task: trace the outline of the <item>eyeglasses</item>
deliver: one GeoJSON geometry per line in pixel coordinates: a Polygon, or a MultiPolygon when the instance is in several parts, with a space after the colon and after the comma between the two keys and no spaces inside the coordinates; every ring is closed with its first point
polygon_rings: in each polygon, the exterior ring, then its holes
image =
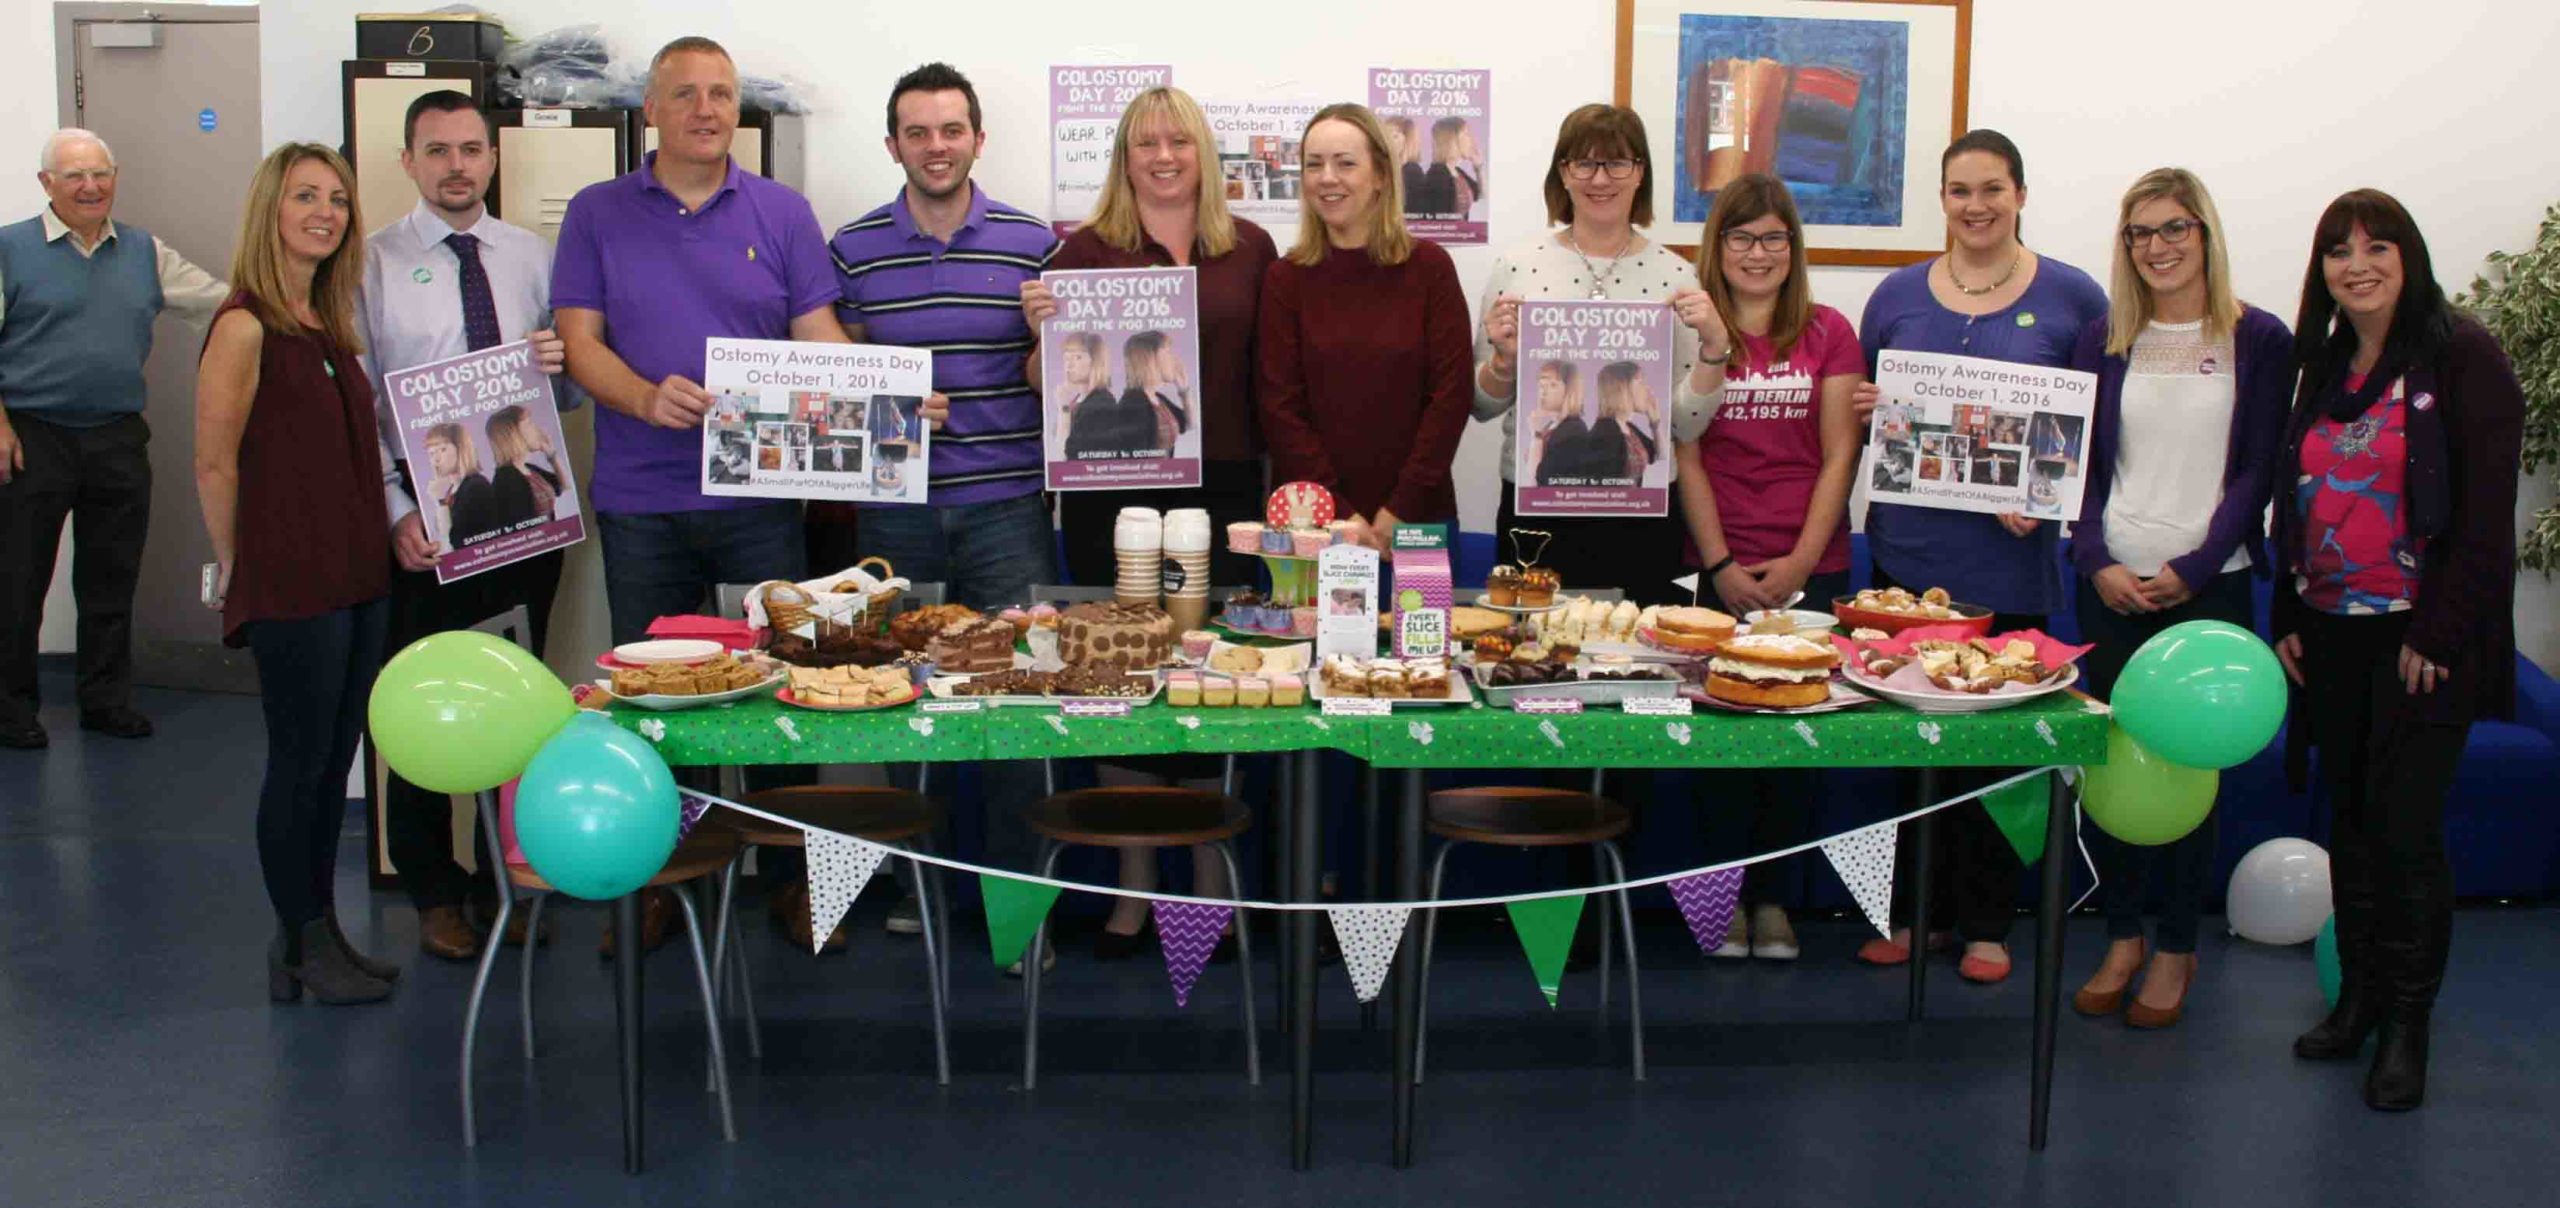
{"type": "Polygon", "coordinates": [[[1563,167],[1567,175],[1576,180],[1587,181],[1604,172],[1609,179],[1620,180],[1630,178],[1644,161],[1629,158],[1606,159],[1576,159],[1564,161],[1563,167]]]}
{"type": "Polygon", "coordinates": [[[1792,237],[1789,231],[1782,229],[1768,231],[1756,234],[1738,229],[1729,229],[1722,234],[1722,243],[1727,250],[1737,254],[1747,253],[1755,246],[1773,254],[1785,253],[1790,249],[1792,237]]]}
{"type": "Polygon", "coordinates": [[[2125,226],[2121,232],[2122,241],[2129,250],[2138,249],[2155,235],[2164,243],[2174,245],[2185,243],[2191,235],[2204,229],[2205,223],[2179,217],[2155,227],[2132,225],[2125,226]]]}
{"type": "Polygon", "coordinates": [[[116,170],[112,168],[105,169],[61,171],[49,173],[54,177],[75,187],[112,182],[116,175],[116,170]]]}

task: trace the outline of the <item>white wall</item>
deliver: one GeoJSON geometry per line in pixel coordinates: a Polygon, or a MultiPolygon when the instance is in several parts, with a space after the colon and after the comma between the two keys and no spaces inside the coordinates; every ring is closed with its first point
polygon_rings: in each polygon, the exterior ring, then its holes
{"type": "MultiPolygon", "coordinates": [[[[2549,88],[2540,52],[2560,43],[2560,8],[2495,0],[2439,0],[2418,10],[2387,0],[2161,0],[2139,5],[1976,0],[1970,121],[2012,134],[2028,155],[2030,243],[2103,276],[2116,196],[2143,169],[2174,162],[2197,170],[2217,192],[2243,296],[2290,317],[2314,217],[2331,195],[2367,183],[2396,192],[2425,224],[2448,286],[2464,287],[2488,250],[2521,245],[2560,188],[2560,92],[2549,88]]],[[[724,40],[750,72],[796,76],[814,89],[809,192],[824,223],[842,222],[888,197],[900,180],[878,144],[884,91],[896,74],[924,58],[948,53],[976,80],[988,112],[989,148],[978,177],[994,195],[1030,207],[1045,199],[1045,67],[1052,62],[1173,62],[1178,80],[1200,91],[1359,97],[1368,65],[1490,67],[1495,77],[1494,222],[1497,247],[1531,236],[1543,215],[1537,187],[1555,122],[1571,107],[1610,92],[1614,6],[1485,1],[1453,23],[1446,5],[1304,0],[1279,21],[1172,20],[1162,0],[1088,0],[1072,5],[981,0],[925,33],[911,7],[777,0],[720,11],[695,0],[628,0],[606,9],[587,0],[518,0],[503,11],[518,34],[604,17],[623,52],[643,55],[671,36],[698,32],[724,40]]],[[[262,49],[268,137],[338,140],[338,61],[352,51],[352,16],[374,0],[301,0],[267,7],[262,49]]],[[[2547,666],[2560,666],[2560,595],[2535,576],[2518,607],[2526,648],[2547,666]]],[[[1460,464],[1471,525],[1490,523],[1497,430],[1471,431],[1460,464]]],[[[1876,274],[1824,269],[1816,296],[1856,317],[1876,274]]],[[[1461,249],[1456,260],[1471,289],[1490,264],[1490,252],[1461,249]]],[[[50,60],[0,80],[50,79],[50,60]]]]}

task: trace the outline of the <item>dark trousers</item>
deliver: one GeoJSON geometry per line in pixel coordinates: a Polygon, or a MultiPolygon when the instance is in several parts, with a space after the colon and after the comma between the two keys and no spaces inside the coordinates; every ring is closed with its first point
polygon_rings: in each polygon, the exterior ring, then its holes
{"type": "MultiPolygon", "coordinates": [[[[2098,894],[2111,939],[2142,938],[2144,898],[2152,877],[2158,877],[2164,904],[2153,947],[2159,952],[2190,955],[2196,949],[2203,901],[2208,891],[2218,847],[2219,807],[2192,832],[2169,845],[2141,846],[2119,841],[2093,825],[2081,830],[2099,874],[2098,894]]],[[[2224,621],[2247,629],[2253,626],[2252,573],[2242,569],[2217,575],[2184,604],[2154,613],[2121,615],[2107,606],[2088,579],[2079,580],[2077,606],[2082,639],[2097,646],[2082,659],[2083,690],[2106,700],[2131,655],[2147,640],[2173,625],[2196,620],[2224,621]]]]}
{"type": "Polygon", "coordinates": [[[24,413],[10,416],[25,462],[0,489],[0,565],[12,581],[0,589],[0,720],[33,722],[39,702],[37,671],[38,643],[46,595],[52,581],[65,519],[73,520],[76,541],[72,579],[77,615],[77,702],[83,712],[126,706],[132,681],[131,620],[133,597],[146,541],[152,478],[148,454],[149,428],[138,413],[95,427],[64,427],[24,413]]]}
{"type": "MultiPolygon", "coordinates": [[[[529,611],[532,651],[541,656],[564,557],[556,550],[441,586],[432,572],[394,571],[387,649],[397,650],[431,634],[468,628],[522,604],[529,611]]],[[[453,849],[451,824],[452,798],[411,784],[395,775],[390,776],[384,798],[384,837],[390,859],[413,903],[419,910],[460,904],[467,895],[495,900],[497,869],[485,867],[476,881],[460,866],[453,849]]]]}
{"type": "MultiPolygon", "coordinates": [[[[1911,925],[1911,896],[1908,872],[1915,864],[1918,827],[1929,826],[1934,841],[1931,892],[1932,917],[1918,927],[1923,931],[1951,927],[1964,942],[2004,943],[2015,917],[2020,863],[2016,853],[1978,798],[1924,817],[1897,829],[1897,866],[1891,919],[1896,926],[1911,925]]],[[[1947,768],[1936,776],[1939,799],[1976,790],[2024,770],[2015,768],[1947,768]]],[[[2050,622],[2044,615],[1999,613],[1993,618],[1992,633],[2028,628],[2046,629],[2050,622]]],[[[1916,799],[1919,778],[1915,772],[1896,777],[1905,799],[1916,799]]],[[[1874,576],[1876,588],[1911,585],[1898,584],[1879,567],[1874,576]]]]}
{"type": "MultiPolygon", "coordinates": [[[[1821,793],[1822,773],[1817,769],[1746,768],[1702,773],[1697,778],[1697,821],[1706,857],[1717,862],[1791,847],[1808,839],[1811,822],[1811,804],[1821,793]]],[[[1781,860],[1762,860],[1747,866],[1740,901],[1745,906],[1775,903],[1801,855],[1781,860]]],[[[1814,574],[1806,581],[1804,607],[1820,609],[1847,591],[1849,578],[1846,570],[1814,574]]],[[[1704,583],[1700,601],[1708,606],[1740,616],[1704,583]]]]}
{"type": "Polygon", "coordinates": [[[2470,725],[2422,721],[2406,706],[2410,698],[2397,670],[2397,654],[2407,627],[2407,613],[2347,618],[2313,613],[2302,623],[2303,717],[2318,752],[2319,770],[2332,812],[2331,871],[2342,973],[2376,989],[2388,1004],[2421,1012],[2431,1007],[2441,984],[2451,937],[2453,883],[2444,838],[2444,808],[2470,725]]]}
{"type": "Polygon", "coordinates": [[[346,782],[363,728],[370,689],[383,657],[389,605],[381,599],[305,619],[251,621],[240,627],[258,669],[269,745],[256,822],[262,877],[279,922],[290,931],[314,919],[332,904],[337,839],[346,813],[346,782]]]}

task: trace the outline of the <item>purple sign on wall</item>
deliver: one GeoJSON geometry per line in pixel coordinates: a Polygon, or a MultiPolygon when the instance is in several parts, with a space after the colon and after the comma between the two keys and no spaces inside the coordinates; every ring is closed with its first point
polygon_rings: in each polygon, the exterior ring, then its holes
{"type": "Polygon", "coordinates": [[[1386,126],[1399,158],[1405,217],[1413,235],[1447,245],[1484,245],[1489,231],[1485,168],[1489,158],[1490,72],[1485,70],[1374,68],[1369,71],[1368,104],[1386,126]]]}
{"type": "Polygon", "coordinates": [[[1050,210],[1053,227],[1062,238],[1090,217],[1107,176],[1118,120],[1129,102],[1144,91],[1173,83],[1170,65],[1139,66],[1052,66],[1050,80],[1050,112],[1052,159],[1052,197],[1050,210]]]}

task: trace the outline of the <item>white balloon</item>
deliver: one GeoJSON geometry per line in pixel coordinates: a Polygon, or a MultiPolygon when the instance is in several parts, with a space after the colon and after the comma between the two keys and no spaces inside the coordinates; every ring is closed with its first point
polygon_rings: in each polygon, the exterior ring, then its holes
{"type": "Polygon", "coordinates": [[[2267,840],[2247,853],[2234,870],[2227,893],[2227,911],[2230,930],[2243,938],[2272,945],[2293,945],[2313,940],[2333,910],[2329,854],[2317,845],[2298,837],[2267,840]]]}

